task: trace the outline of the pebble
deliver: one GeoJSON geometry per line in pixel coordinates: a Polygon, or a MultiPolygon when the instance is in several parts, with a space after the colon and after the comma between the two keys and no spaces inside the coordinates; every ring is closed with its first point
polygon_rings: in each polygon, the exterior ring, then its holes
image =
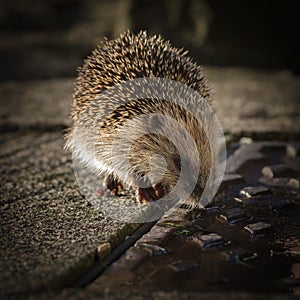
{"type": "Polygon", "coordinates": [[[271,178],[263,177],[258,180],[262,183],[275,188],[287,188],[293,190],[299,190],[299,188],[300,184],[298,179],[292,178],[283,178],[285,177],[279,178],[271,178]]]}
{"type": "Polygon", "coordinates": [[[265,195],[270,193],[270,189],[264,186],[247,186],[249,187],[244,187],[244,188],[240,190],[240,194],[245,196],[249,198],[261,196],[265,195]]]}
{"type": "Polygon", "coordinates": [[[253,143],[253,139],[249,137],[241,137],[239,142],[241,143],[239,144],[252,144],[253,143]]]}
{"type": "Polygon", "coordinates": [[[164,248],[162,247],[157,245],[145,243],[139,242],[135,245],[138,247],[142,249],[147,251],[148,252],[150,256],[158,256],[167,254],[169,252],[164,248]]]}
{"type": "Polygon", "coordinates": [[[298,179],[292,178],[287,182],[287,186],[291,189],[295,190],[299,190],[300,184],[298,179]]]}
{"type": "Polygon", "coordinates": [[[225,243],[224,239],[219,235],[215,233],[211,233],[211,234],[200,235],[200,236],[195,238],[196,240],[200,245],[203,250],[205,250],[209,248],[219,246],[223,246],[225,243]]]}
{"type": "Polygon", "coordinates": [[[236,197],[234,198],[235,200],[236,201],[243,204],[253,206],[255,205],[260,206],[268,206],[272,205],[273,197],[274,196],[268,195],[264,195],[266,196],[256,197],[250,198],[245,196],[241,197],[236,197]]]}
{"type": "Polygon", "coordinates": [[[204,211],[207,213],[214,213],[218,211],[219,210],[219,206],[213,205],[215,206],[209,206],[204,208],[204,211]]]}
{"type": "Polygon", "coordinates": [[[231,225],[242,222],[246,220],[247,220],[247,215],[246,215],[244,210],[239,208],[232,208],[223,212],[220,216],[220,218],[225,220],[229,225],[231,225]]]}
{"type": "Polygon", "coordinates": [[[261,171],[261,173],[265,176],[269,178],[280,177],[293,177],[295,172],[295,171],[286,165],[284,164],[278,164],[280,165],[265,166],[261,171]]]}
{"type": "Polygon", "coordinates": [[[268,223],[264,222],[256,222],[258,223],[249,224],[244,227],[244,229],[250,233],[251,237],[256,238],[260,238],[270,234],[272,227],[272,225],[268,223]]]}
{"type": "Polygon", "coordinates": [[[287,156],[292,157],[299,157],[300,155],[300,144],[288,144],[286,147],[286,152],[287,156]]]}
{"type": "Polygon", "coordinates": [[[111,244],[108,242],[101,244],[97,247],[97,257],[101,260],[107,256],[111,251],[111,244]]]}

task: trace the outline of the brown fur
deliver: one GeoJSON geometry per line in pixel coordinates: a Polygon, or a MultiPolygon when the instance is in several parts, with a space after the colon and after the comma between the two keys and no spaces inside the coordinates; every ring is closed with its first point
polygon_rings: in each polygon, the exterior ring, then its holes
{"type": "MultiPolygon", "coordinates": [[[[114,157],[109,157],[112,145],[118,134],[129,119],[133,121],[133,128],[127,131],[128,136],[133,135],[142,127],[152,127],[148,124],[144,124],[139,117],[145,114],[159,113],[168,115],[184,126],[195,142],[199,153],[200,167],[200,173],[195,191],[200,193],[204,187],[209,173],[211,162],[209,142],[201,124],[186,110],[179,105],[157,99],[142,99],[126,102],[122,106],[111,88],[120,83],[137,78],[152,77],[159,77],[174,80],[184,84],[201,95],[205,101],[211,102],[207,83],[203,75],[201,67],[194,62],[183,49],[177,49],[159,35],[149,36],[143,30],[136,35],[127,31],[114,40],[104,40],[85,61],[84,65],[79,71],[79,75],[76,82],[72,112],[74,123],[67,137],[67,146],[73,149],[74,155],[80,156],[80,142],[84,135],[79,128],[92,128],[88,131],[91,136],[86,143],[91,144],[89,151],[102,163],[111,168],[107,172],[122,181],[126,180],[129,185],[136,184],[130,178],[129,173],[134,173],[144,175],[149,172],[149,158],[154,154],[159,154],[165,157],[167,168],[161,183],[168,188],[175,184],[180,174],[180,158],[175,146],[168,138],[157,134],[149,134],[130,145],[123,145],[130,147],[129,161],[131,162],[131,170],[122,169],[122,163],[116,170],[112,161],[125,159],[122,154],[116,152],[114,157]],[[107,92],[106,98],[101,100],[102,92],[107,92]],[[76,144],[73,140],[76,134],[77,140],[76,144]],[[106,116],[103,121],[100,117],[104,115],[106,116]],[[94,122],[98,117],[101,122],[94,122]]],[[[192,165],[195,158],[194,153],[189,153],[189,149],[185,149],[188,163],[192,165]]],[[[172,124],[165,121],[164,126],[172,131],[172,124]]],[[[128,95],[129,91],[124,89],[123,95],[128,95]]],[[[186,102],[198,100],[187,98],[186,102]]],[[[199,112],[203,108],[199,102],[199,112]]],[[[145,180],[150,180],[146,175],[145,180]]]]}

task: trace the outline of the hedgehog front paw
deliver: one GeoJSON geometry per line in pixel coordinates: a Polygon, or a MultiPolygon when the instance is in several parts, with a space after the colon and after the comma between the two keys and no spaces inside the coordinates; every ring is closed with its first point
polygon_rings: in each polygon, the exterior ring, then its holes
{"type": "Polygon", "coordinates": [[[123,191],[123,187],[122,183],[111,175],[107,175],[104,180],[104,187],[108,190],[110,191],[111,195],[118,195],[119,193],[119,192],[123,191]]]}
{"type": "Polygon", "coordinates": [[[161,184],[159,183],[155,183],[157,184],[153,184],[151,187],[143,188],[138,188],[137,191],[137,198],[138,202],[142,203],[146,202],[150,202],[155,201],[159,199],[165,195],[165,190],[161,184]]]}
{"type": "Polygon", "coordinates": [[[97,191],[98,196],[100,196],[119,195],[122,190],[123,192],[123,184],[112,176],[113,175],[106,175],[103,182],[103,188],[97,191]]]}

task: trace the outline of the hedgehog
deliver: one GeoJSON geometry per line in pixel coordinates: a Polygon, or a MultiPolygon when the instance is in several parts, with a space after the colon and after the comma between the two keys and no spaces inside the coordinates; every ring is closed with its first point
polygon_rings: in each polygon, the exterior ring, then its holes
{"type": "Polygon", "coordinates": [[[99,45],[85,61],[83,67],[79,69],[79,73],[75,86],[74,98],[71,114],[73,124],[66,135],[66,147],[72,150],[73,156],[100,174],[105,174],[105,185],[102,189],[117,196],[125,186],[135,189],[138,202],[155,202],[170,193],[180,179],[182,188],[188,187],[191,177],[196,178],[191,190],[192,203],[197,204],[207,182],[212,163],[211,147],[204,127],[194,115],[195,111],[205,115],[203,102],[212,104],[209,87],[201,66],[194,62],[185,49],[175,47],[160,35],[148,35],[145,30],[136,34],[126,31],[117,38],[112,40],[106,39],[99,45]],[[186,94],[184,90],[160,89],[160,97],[151,93],[159,88],[152,82],[156,77],[162,83],[177,82],[193,91],[197,95],[186,94]],[[188,171],[185,176],[181,176],[183,165],[188,166],[188,171]],[[181,101],[166,101],[164,96],[179,99],[181,101]],[[192,103],[192,112],[185,107],[192,103]],[[147,93],[141,96],[137,94],[142,91],[147,93]],[[198,171],[195,165],[197,161],[199,166],[198,171]],[[198,94],[203,101],[197,99],[198,94]],[[196,151],[191,150],[193,145],[196,151]],[[190,138],[192,146],[188,142],[190,138]]]}

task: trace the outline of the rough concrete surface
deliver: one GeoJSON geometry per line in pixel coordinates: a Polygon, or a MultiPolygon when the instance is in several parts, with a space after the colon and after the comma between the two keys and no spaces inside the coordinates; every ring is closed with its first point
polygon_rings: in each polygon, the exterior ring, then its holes
{"type": "Polygon", "coordinates": [[[61,132],[17,132],[1,134],[0,139],[0,171],[1,177],[0,204],[1,208],[0,226],[1,230],[0,237],[0,294],[24,294],[35,291],[60,288],[69,284],[86,271],[94,262],[96,255],[96,247],[103,243],[109,242],[114,246],[122,240],[133,230],[133,226],[126,225],[105,217],[94,210],[80,194],[74,176],[70,156],[63,151],[63,141],[61,132]]]}
{"type": "MultiPolygon", "coordinates": [[[[300,124],[299,120],[300,112],[300,78],[286,71],[258,71],[249,69],[204,67],[204,71],[209,80],[217,113],[225,132],[238,135],[242,133],[270,133],[294,134],[300,131],[300,124]]],[[[54,79],[52,80],[15,82],[11,81],[0,83],[0,93],[2,105],[0,115],[0,125],[21,127],[44,126],[54,127],[60,125],[65,126],[71,124],[68,117],[71,105],[74,79],[54,79]]]]}
{"type": "MultiPolygon", "coordinates": [[[[61,130],[70,124],[68,117],[71,103],[74,79],[55,79],[39,81],[8,81],[0,83],[0,181],[0,296],[27,294],[35,292],[60,288],[69,284],[88,269],[95,260],[97,246],[108,241],[114,246],[125,238],[133,229],[133,225],[124,224],[107,218],[94,210],[79,192],[74,175],[70,155],[63,150],[63,139],[61,130]]],[[[278,133],[300,133],[299,117],[300,111],[299,104],[300,79],[286,72],[260,72],[248,70],[212,68],[205,68],[213,89],[217,112],[226,132],[236,134],[244,132],[263,133],[273,132],[278,133]]]]}
{"type": "Polygon", "coordinates": [[[65,126],[70,124],[70,119],[68,118],[70,111],[70,106],[72,102],[72,96],[74,81],[74,79],[52,79],[54,80],[16,81],[8,81],[0,83],[0,99],[1,103],[0,120],[0,126],[5,128],[26,127],[36,127],[41,128],[45,127],[50,128],[65,126]]]}
{"type": "Polygon", "coordinates": [[[299,120],[300,112],[300,77],[294,76],[287,71],[273,70],[275,71],[260,71],[248,69],[223,68],[205,68],[204,70],[211,84],[212,91],[215,102],[216,111],[225,132],[236,134],[260,134],[277,133],[273,137],[278,138],[280,134],[288,136],[300,132],[300,124],[299,120]]]}

